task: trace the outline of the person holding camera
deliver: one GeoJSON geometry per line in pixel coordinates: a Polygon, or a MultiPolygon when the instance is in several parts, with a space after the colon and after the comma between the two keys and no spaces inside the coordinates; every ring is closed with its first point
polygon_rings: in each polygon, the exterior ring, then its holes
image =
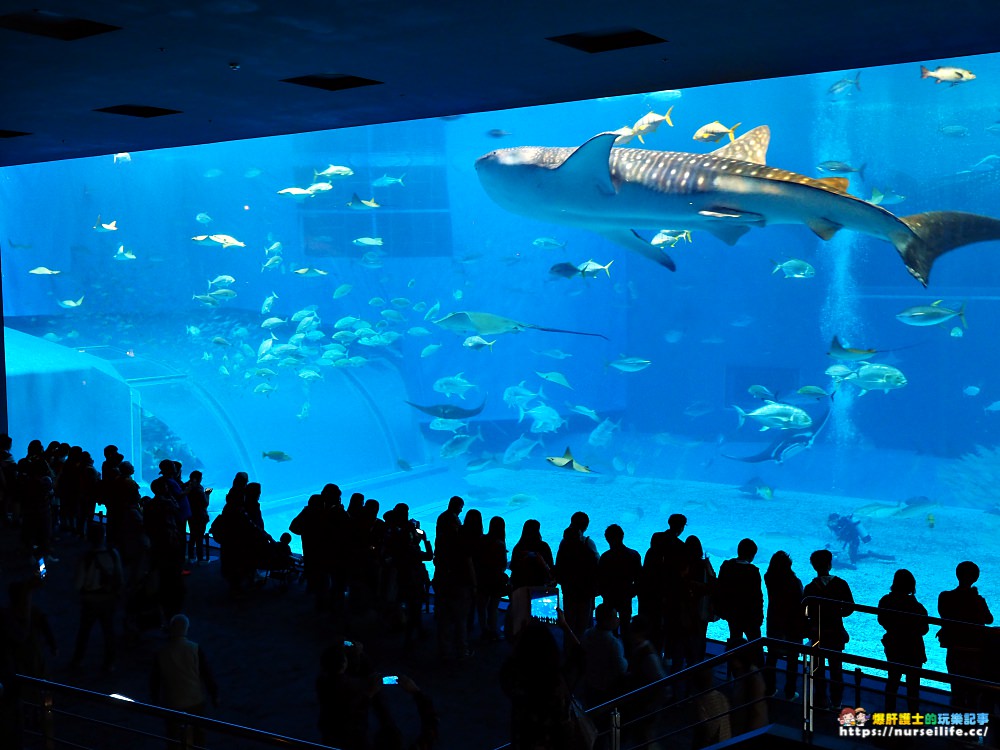
{"type": "Polygon", "coordinates": [[[394,580],[396,593],[395,602],[402,607],[402,615],[404,619],[404,648],[412,646],[416,637],[424,635],[421,617],[421,612],[425,598],[428,578],[425,562],[434,559],[430,542],[418,522],[409,518],[409,507],[404,503],[398,503],[387,515],[387,528],[385,542],[386,563],[394,580]]]}

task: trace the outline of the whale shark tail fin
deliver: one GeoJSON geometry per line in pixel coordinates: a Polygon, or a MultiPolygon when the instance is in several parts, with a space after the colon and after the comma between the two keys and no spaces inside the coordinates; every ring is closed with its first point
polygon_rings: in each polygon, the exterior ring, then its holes
{"type": "Polygon", "coordinates": [[[910,232],[900,231],[889,237],[899,253],[911,275],[926,287],[933,264],[938,257],[958,247],[983,241],[1000,240],[1000,220],[971,213],[952,211],[932,211],[898,218],[904,223],[910,232]]]}

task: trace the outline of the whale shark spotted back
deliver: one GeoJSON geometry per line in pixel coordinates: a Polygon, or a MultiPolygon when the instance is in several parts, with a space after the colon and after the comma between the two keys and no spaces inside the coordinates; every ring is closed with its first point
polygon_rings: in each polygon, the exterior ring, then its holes
{"type": "Polygon", "coordinates": [[[600,133],[577,148],[525,146],[495,150],[478,159],[475,167],[485,190],[496,203],[511,211],[532,218],[589,229],[673,271],[675,262],[660,248],[644,240],[635,230],[658,230],[665,226],[707,231],[732,246],[751,228],[779,224],[804,224],[825,241],[844,228],[892,242],[910,273],[926,287],[933,262],[942,254],[967,244],[1000,239],[1000,221],[994,218],[956,211],[934,211],[902,217],[848,194],[846,177],[813,178],[765,164],[771,130],[761,125],[712,153],[700,154],[613,147],[617,134],[600,133]]]}

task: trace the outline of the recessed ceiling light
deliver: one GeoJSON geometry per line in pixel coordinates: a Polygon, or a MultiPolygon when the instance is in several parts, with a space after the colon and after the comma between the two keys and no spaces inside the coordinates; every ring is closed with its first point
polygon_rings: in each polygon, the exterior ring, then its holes
{"type": "Polygon", "coordinates": [[[374,85],[382,85],[384,82],[346,74],[315,74],[281,80],[284,82],[331,91],[337,91],[374,85]]]}
{"type": "Polygon", "coordinates": [[[0,28],[66,41],[73,41],[120,29],[122,28],[87,19],[75,18],[43,10],[31,10],[0,16],[0,28]]]}
{"type": "Polygon", "coordinates": [[[667,40],[638,29],[630,28],[616,29],[576,33],[547,38],[548,40],[591,54],[662,43],[667,40]]]}
{"type": "Polygon", "coordinates": [[[128,104],[99,108],[92,111],[142,118],[152,118],[167,115],[178,114],[182,113],[181,111],[145,105],[132,105],[128,104]]]}

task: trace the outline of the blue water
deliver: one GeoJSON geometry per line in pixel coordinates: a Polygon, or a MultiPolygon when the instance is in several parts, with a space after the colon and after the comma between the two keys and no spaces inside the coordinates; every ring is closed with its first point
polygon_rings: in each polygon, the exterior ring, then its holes
{"type": "MultiPolygon", "coordinates": [[[[4,316],[7,338],[10,431],[20,452],[32,438],[79,443],[94,453],[115,442],[149,482],[164,454],[205,471],[206,484],[224,488],[239,469],[263,484],[267,523],[277,537],[306,495],[330,481],[420,509],[427,525],[456,491],[487,513],[507,516],[510,547],[524,518],[538,517],[553,547],[573,509],[589,509],[595,540],[616,519],[639,549],[673,510],[683,510],[719,564],[744,534],[758,538],[762,554],[789,548],[805,581],[809,550],[835,542],[824,527],[828,512],[856,513],[872,530],[874,547],[914,570],[929,609],[962,558],[981,562],[983,593],[1000,607],[994,549],[1000,456],[974,463],[961,457],[996,444],[998,414],[985,408],[1000,399],[993,331],[1000,325],[1000,244],[965,247],[938,259],[927,291],[910,277],[890,243],[846,231],[825,243],[801,225],[753,229],[733,248],[698,230],[669,250],[678,270],[673,274],[593,233],[514,216],[490,201],[479,184],[472,164],[495,147],[573,146],[673,105],[673,123],[647,136],[645,148],[705,153],[719,146],[692,141],[695,129],[716,119],[740,133],[766,123],[772,132],[767,164],[815,177],[819,163],[837,159],[865,172],[849,174],[851,193],[868,200],[876,189],[906,197],[887,208],[900,216],[938,208],[999,215],[998,57],[926,62],[968,67],[978,79],[955,87],[920,79],[917,63],[861,71],[861,89],[834,95],[828,89],[853,71],[256,140],[0,169],[0,226],[4,316]],[[832,402],[796,400],[816,419],[832,407],[831,418],[811,449],[782,463],[743,464],[722,454],[749,456],[771,442],[752,422],[738,430],[734,406],[756,408],[748,386],[765,385],[782,401],[807,384],[831,390],[829,344],[834,334],[906,373],[905,388],[862,396],[848,382],[832,402]],[[532,325],[602,334],[597,338],[533,330],[485,337],[493,346],[475,350],[432,322],[453,311],[484,311],[532,325]],[[486,406],[462,431],[478,438],[453,458],[440,455],[452,433],[430,430],[430,417],[406,404],[478,406],[486,406]],[[937,301],[954,308],[966,302],[968,323],[916,329],[894,318],[903,308],[937,301]],[[559,415],[549,431],[535,432],[503,396],[520,382],[559,415]],[[593,278],[560,279],[548,271],[558,262],[613,264],[593,278]],[[583,477],[545,463],[568,447],[595,474],[583,477]],[[310,188],[330,164],[351,170],[301,200],[278,190],[310,188]],[[786,280],[773,264],[795,257],[813,265],[815,278],[786,280]],[[520,462],[503,464],[503,453],[522,435],[542,441],[520,462]],[[434,390],[436,381],[461,374],[471,386],[464,399],[434,390]],[[279,318],[271,347],[293,346],[273,359],[258,357],[270,317],[279,318]],[[928,510],[894,517],[892,508],[917,495],[929,498],[928,510]],[[346,329],[365,339],[326,356],[335,334],[346,329]],[[770,500],[737,491],[752,477],[774,489],[770,500]],[[646,369],[624,373],[608,364],[626,356],[650,361],[646,369]],[[592,409],[610,431],[605,442],[591,433],[599,424],[570,406],[592,409]],[[230,235],[245,246],[197,243],[193,236],[230,235]],[[379,207],[348,207],[354,195],[379,207]],[[381,238],[381,245],[358,246],[359,238],[381,238]],[[400,183],[372,185],[385,175],[400,183]]],[[[866,561],[848,575],[860,600],[873,604],[887,589],[896,565],[866,561]]],[[[879,653],[876,628],[861,625],[858,651],[879,653]]]]}

